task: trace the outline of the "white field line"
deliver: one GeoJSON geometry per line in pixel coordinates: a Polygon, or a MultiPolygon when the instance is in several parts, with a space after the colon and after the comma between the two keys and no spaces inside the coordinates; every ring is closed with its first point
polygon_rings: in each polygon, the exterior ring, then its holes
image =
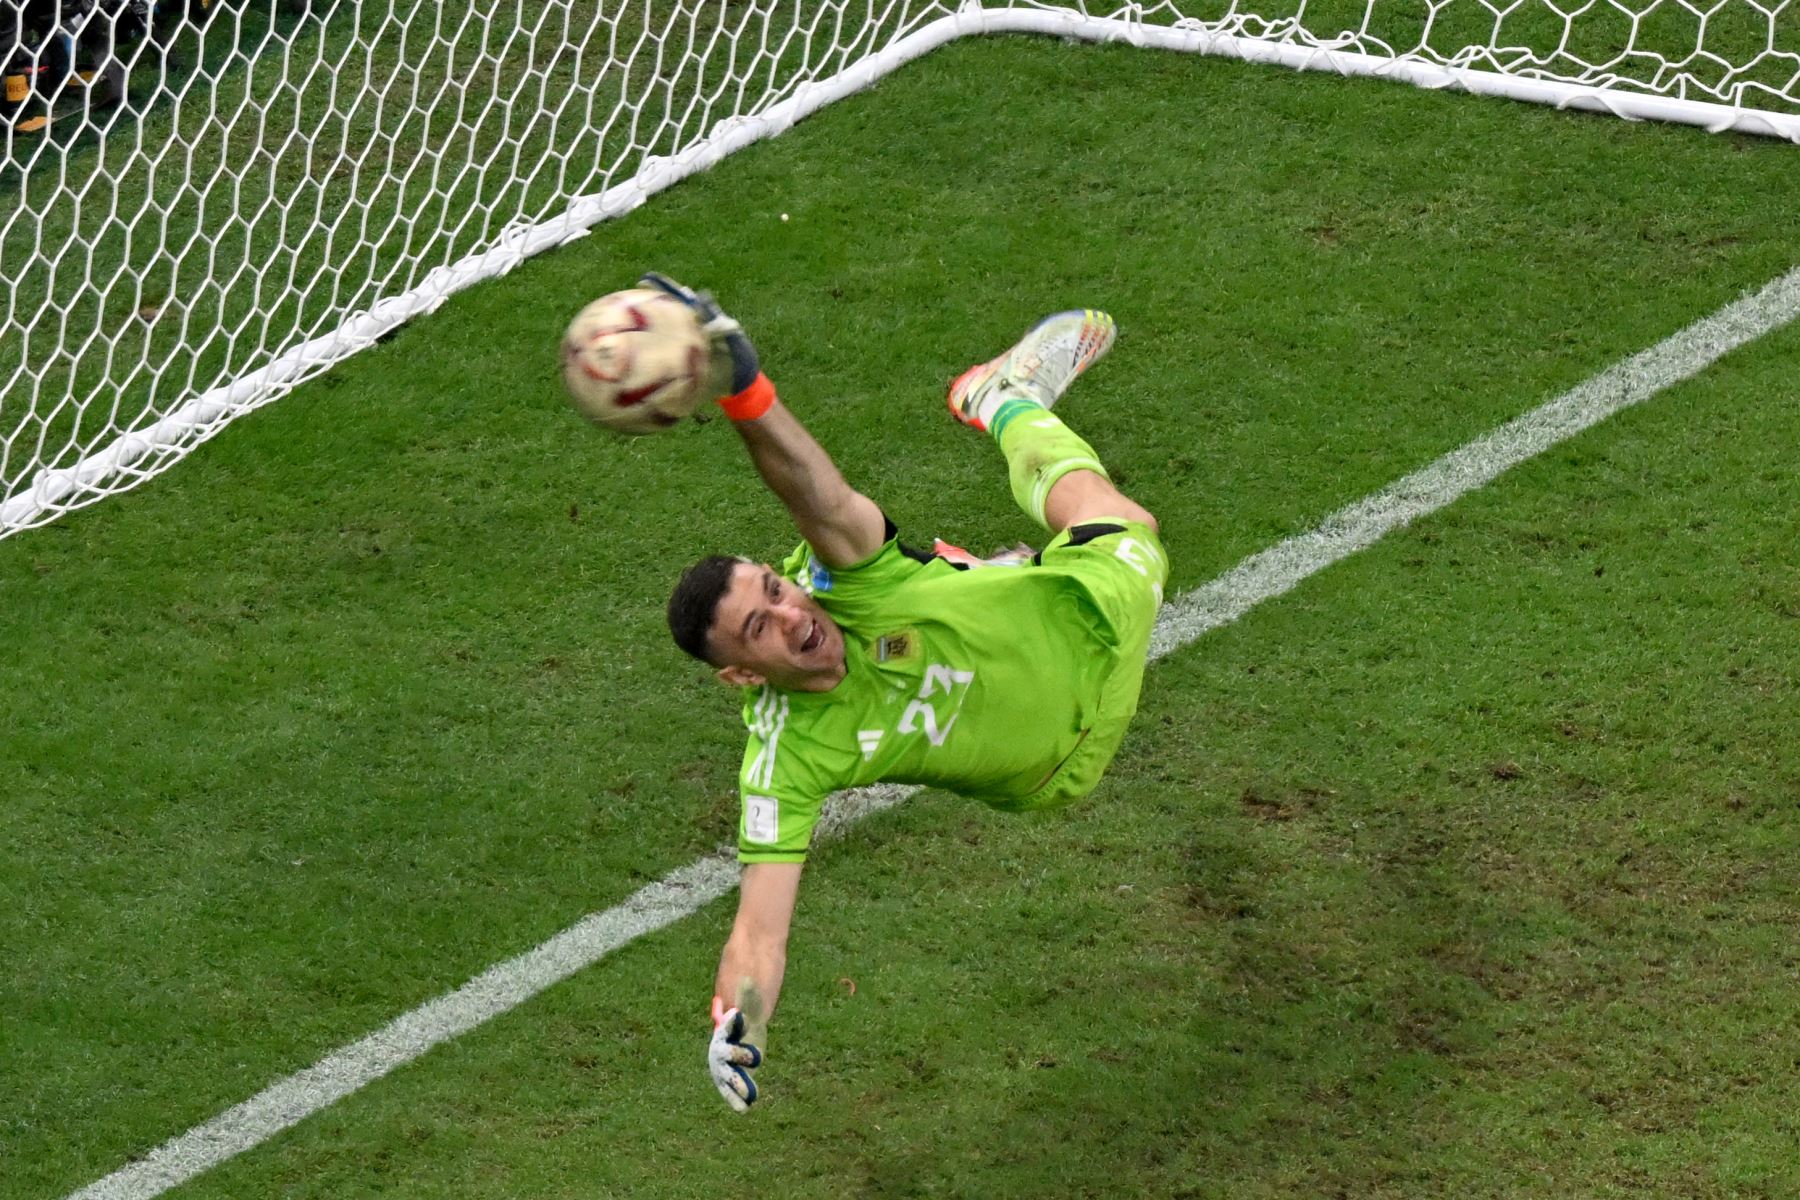
{"type": "MultiPolygon", "coordinates": [[[[1327,517],[1318,527],[1248,558],[1223,575],[1169,603],[1159,618],[1149,653],[1153,660],[1185,645],[1412,520],[1437,510],[1516,465],[1705,368],[1726,353],[1791,321],[1800,313],[1800,273],[1800,268],[1397,482],[1327,517]]],[[[146,1157],[76,1192],[68,1200],[147,1200],[247,1150],[440,1044],[496,1017],[640,936],[661,929],[728,893],[736,885],[736,868],[724,848],[642,889],[616,907],[590,915],[537,948],[493,967],[461,986],[153,1150],[146,1157]]],[[[831,836],[864,817],[907,800],[919,788],[880,785],[836,796],[821,825],[820,836],[831,836]]]]}

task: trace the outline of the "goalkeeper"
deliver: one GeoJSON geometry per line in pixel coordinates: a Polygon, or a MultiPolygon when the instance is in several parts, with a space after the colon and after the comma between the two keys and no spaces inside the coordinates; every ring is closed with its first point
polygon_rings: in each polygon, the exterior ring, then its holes
{"type": "Polygon", "coordinates": [[[758,1096],[753,1077],[784,976],[787,942],[802,867],[824,800],[834,791],[884,780],[942,787],[1012,812],[1066,804],[1093,789],[1116,751],[1136,707],[1150,635],[1168,571],[1154,516],[1114,488],[1093,450],[1050,411],[1074,379],[1110,348],[1116,328],[1107,313],[1080,310],[1048,316],[998,359],[970,368],[949,387],[951,414],[999,443],[1018,505],[1053,534],[1041,554],[1012,566],[987,565],[949,547],[928,555],[904,547],[880,507],[850,486],[826,453],[778,399],[742,329],[706,297],[654,274],[645,280],[690,304],[707,327],[731,393],[720,400],[764,481],[788,509],[804,541],[777,569],[726,555],[709,557],[686,570],[668,602],[674,641],[743,692],[747,743],[741,769],[740,901],[717,973],[708,1069],[727,1103],[743,1112],[758,1096]]]}

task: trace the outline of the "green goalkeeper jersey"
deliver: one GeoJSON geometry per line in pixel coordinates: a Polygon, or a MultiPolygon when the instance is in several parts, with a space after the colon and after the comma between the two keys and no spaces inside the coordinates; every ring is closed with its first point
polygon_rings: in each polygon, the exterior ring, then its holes
{"type": "Polygon", "coordinates": [[[1042,565],[960,569],[941,559],[914,557],[892,535],[874,557],[849,568],[827,568],[802,544],[783,564],[782,573],[808,591],[844,631],[846,676],[831,692],[786,691],[767,685],[745,689],[744,715],[748,736],[741,774],[740,861],[803,861],[825,799],[834,791],[884,780],[939,786],[1002,808],[1036,808],[1067,801],[1091,789],[1114,751],[1135,706],[1147,640],[1167,569],[1154,532],[1123,522],[1072,546],[1066,532],[1045,549],[1042,565]]]}

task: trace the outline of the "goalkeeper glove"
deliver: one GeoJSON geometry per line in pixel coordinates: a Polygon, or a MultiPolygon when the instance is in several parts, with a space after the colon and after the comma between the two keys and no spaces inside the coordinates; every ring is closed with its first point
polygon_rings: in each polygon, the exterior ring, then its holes
{"type": "Polygon", "coordinates": [[[641,283],[682,302],[694,313],[712,347],[712,382],[720,395],[729,397],[742,394],[757,381],[760,371],[758,355],[739,323],[724,313],[716,301],[709,293],[692,289],[656,272],[649,272],[642,277],[641,283]]]}
{"type": "Polygon", "coordinates": [[[741,1113],[748,1110],[758,1097],[758,1090],[749,1071],[761,1065],[762,1057],[760,1049],[746,1040],[746,1019],[736,1007],[724,1009],[721,1000],[715,997],[713,1007],[715,1026],[708,1049],[708,1067],[714,1085],[733,1110],[741,1113]]]}

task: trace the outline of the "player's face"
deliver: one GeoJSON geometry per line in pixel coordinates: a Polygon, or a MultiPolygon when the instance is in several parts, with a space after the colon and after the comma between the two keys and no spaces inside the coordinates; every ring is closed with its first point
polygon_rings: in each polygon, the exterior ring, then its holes
{"type": "Polygon", "coordinates": [[[791,690],[826,691],[842,680],[845,669],[843,633],[814,599],[789,580],[760,564],[739,563],[734,569],[730,585],[719,601],[708,640],[716,656],[728,665],[720,674],[730,683],[766,682],[791,690]]]}

